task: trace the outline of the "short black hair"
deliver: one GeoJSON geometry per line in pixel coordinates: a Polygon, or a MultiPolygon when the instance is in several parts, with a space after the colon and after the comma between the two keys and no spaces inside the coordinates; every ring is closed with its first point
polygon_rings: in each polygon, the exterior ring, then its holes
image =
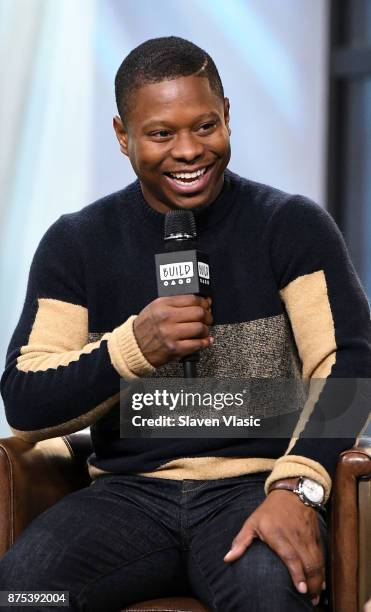
{"type": "Polygon", "coordinates": [[[224,92],[219,73],[213,60],[208,53],[193,43],[180,37],[171,36],[151,39],[144,42],[131,51],[123,61],[118,70],[115,79],[115,92],[117,108],[122,121],[125,125],[130,105],[130,98],[134,91],[144,85],[173,79],[184,76],[196,75],[208,79],[211,89],[224,100],[224,92]]]}

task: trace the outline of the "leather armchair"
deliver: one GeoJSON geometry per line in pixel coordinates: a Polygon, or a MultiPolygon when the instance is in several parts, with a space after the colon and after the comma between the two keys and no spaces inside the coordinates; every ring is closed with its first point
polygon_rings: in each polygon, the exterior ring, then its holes
{"type": "MultiPolygon", "coordinates": [[[[89,485],[90,479],[86,465],[86,459],[91,450],[91,441],[88,433],[80,432],[73,434],[32,444],[15,437],[0,439],[0,558],[33,519],[68,493],[89,485]]],[[[331,608],[333,612],[360,612],[364,603],[371,592],[371,439],[365,438],[359,441],[359,446],[342,453],[338,465],[330,508],[330,561],[329,566],[331,608]]],[[[125,608],[125,612],[137,610],[192,612],[207,612],[206,608],[196,599],[182,597],[143,602],[125,608]]]]}

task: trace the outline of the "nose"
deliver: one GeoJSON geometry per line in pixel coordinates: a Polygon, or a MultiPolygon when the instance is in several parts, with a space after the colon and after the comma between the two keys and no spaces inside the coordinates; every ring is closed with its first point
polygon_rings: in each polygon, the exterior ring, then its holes
{"type": "Polygon", "coordinates": [[[196,136],[189,132],[185,132],[183,133],[178,133],[172,150],[172,155],[174,159],[181,161],[185,161],[189,163],[201,157],[203,153],[203,147],[202,143],[198,140],[196,136]]]}

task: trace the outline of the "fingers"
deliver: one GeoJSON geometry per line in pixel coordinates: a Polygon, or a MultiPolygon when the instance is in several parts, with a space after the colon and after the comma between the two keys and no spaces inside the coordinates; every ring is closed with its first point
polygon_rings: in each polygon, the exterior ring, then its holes
{"type": "Polygon", "coordinates": [[[230,550],[225,556],[223,560],[226,562],[232,562],[236,560],[242,556],[248,547],[248,545],[247,541],[244,543],[233,543],[231,548],[230,550]]]}
{"type": "Polygon", "coordinates": [[[208,347],[212,344],[213,340],[214,339],[209,336],[206,338],[191,340],[181,340],[177,342],[178,347],[177,350],[177,356],[184,357],[194,353],[208,347]]]}
{"type": "Polygon", "coordinates": [[[153,301],[150,306],[154,318],[159,322],[167,322],[176,323],[200,321],[208,325],[213,324],[213,318],[210,307],[211,299],[193,295],[180,295],[166,298],[159,298],[153,301]]]}
{"type": "MultiPolygon", "coordinates": [[[[319,600],[319,595],[325,586],[324,580],[325,576],[325,562],[320,550],[316,557],[308,556],[307,551],[297,550],[284,535],[278,532],[271,532],[268,537],[264,540],[281,559],[288,569],[295,586],[300,593],[309,593],[314,595],[313,601],[316,601],[317,595],[319,600]]],[[[243,527],[234,539],[230,550],[224,557],[224,562],[231,562],[236,560],[242,556],[255,537],[258,537],[263,540],[255,528],[253,524],[246,521],[243,527]]]]}
{"type": "Polygon", "coordinates": [[[176,307],[197,306],[201,306],[205,309],[209,309],[211,305],[212,301],[210,297],[205,297],[192,294],[187,295],[181,295],[165,297],[160,299],[172,306],[176,307]]]}
{"type": "Polygon", "coordinates": [[[209,327],[213,322],[210,306],[211,299],[193,295],[180,295],[176,296],[158,298],[150,303],[138,314],[133,324],[133,329],[137,343],[144,356],[154,367],[158,367],[166,363],[180,359],[210,346],[213,341],[209,334],[209,327]]]}
{"type": "Polygon", "coordinates": [[[312,594],[318,595],[326,588],[325,581],[325,575],[326,571],[325,562],[325,555],[322,546],[318,518],[316,511],[313,511],[314,515],[314,522],[311,523],[309,528],[311,533],[311,537],[306,542],[303,546],[301,540],[296,545],[303,564],[305,576],[307,580],[308,592],[312,594]]]}
{"type": "Polygon", "coordinates": [[[272,548],[285,564],[297,589],[301,593],[309,593],[316,596],[320,594],[325,578],[325,564],[322,552],[318,549],[315,556],[308,554],[307,550],[301,548],[297,543],[293,546],[289,540],[281,533],[274,533],[272,539],[265,542],[272,548]]]}
{"type": "MultiPolygon", "coordinates": [[[[325,590],[325,560],[318,533],[314,530],[311,538],[305,538],[306,546],[295,540],[291,541],[280,527],[272,528],[271,521],[265,523],[252,515],[245,523],[233,541],[231,548],[224,557],[224,561],[228,563],[235,561],[243,555],[252,542],[254,538],[258,537],[270,547],[281,559],[289,571],[292,580],[297,590],[303,594],[310,593],[313,606],[317,606],[320,600],[321,590],[325,590]]],[[[293,530],[293,535],[298,530],[293,530]]]]}
{"type": "Polygon", "coordinates": [[[193,323],[182,323],[177,325],[176,330],[177,339],[181,340],[188,339],[207,338],[209,335],[209,327],[201,322],[195,322],[193,323]]]}
{"type": "Polygon", "coordinates": [[[305,593],[308,591],[305,573],[301,559],[298,553],[285,536],[279,533],[273,533],[271,538],[266,543],[272,548],[285,564],[297,589],[301,593],[305,593]]]}
{"type": "Polygon", "coordinates": [[[205,323],[205,325],[211,325],[213,322],[213,318],[212,314],[210,310],[206,310],[200,306],[187,306],[189,307],[178,308],[174,308],[169,311],[170,317],[174,317],[177,323],[189,322],[193,322],[198,321],[205,323]]]}
{"type": "Polygon", "coordinates": [[[301,593],[306,593],[310,595],[314,605],[318,604],[321,591],[325,589],[325,557],[322,545],[317,513],[314,509],[304,506],[298,498],[284,491],[271,493],[249,517],[234,540],[231,549],[224,558],[225,562],[233,561],[237,559],[243,554],[254,538],[258,538],[272,549],[280,558],[287,568],[297,590],[301,593]]]}
{"type": "Polygon", "coordinates": [[[311,564],[304,560],[302,561],[307,585],[308,592],[317,596],[322,592],[325,575],[325,564],[324,560],[319,559],[311,564]]]}
{"type": "Polygon", "coordinates": [[[232,543],[230,551],[225,555],[224,560],[226,562],[231,562],[236,560],[243,555],[243,554],[250,545],[255,537],[257,537],[257,534],[251,521],[247,520],[240,531],[234,539],[232,543]]]}

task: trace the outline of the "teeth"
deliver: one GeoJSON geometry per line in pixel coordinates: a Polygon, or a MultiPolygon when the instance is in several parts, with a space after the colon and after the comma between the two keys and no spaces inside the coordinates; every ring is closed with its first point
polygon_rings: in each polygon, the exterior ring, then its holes
{"type": "Polygon", "coordinates": [[[206,167],[195,172],[189,173],[170,173],[171,176],[175,178],[186,179],[190,179],[194,178],[195,179],[201,176],[206,172],[206,167]]]}
{"type": "Polygon", "coordinates": [[[198,180],[198,178],[192,181],[188,181],[186,184],[183,180],[178,179],[174,179],[178,184],[190,186],[197,184],[198,180]]]}

